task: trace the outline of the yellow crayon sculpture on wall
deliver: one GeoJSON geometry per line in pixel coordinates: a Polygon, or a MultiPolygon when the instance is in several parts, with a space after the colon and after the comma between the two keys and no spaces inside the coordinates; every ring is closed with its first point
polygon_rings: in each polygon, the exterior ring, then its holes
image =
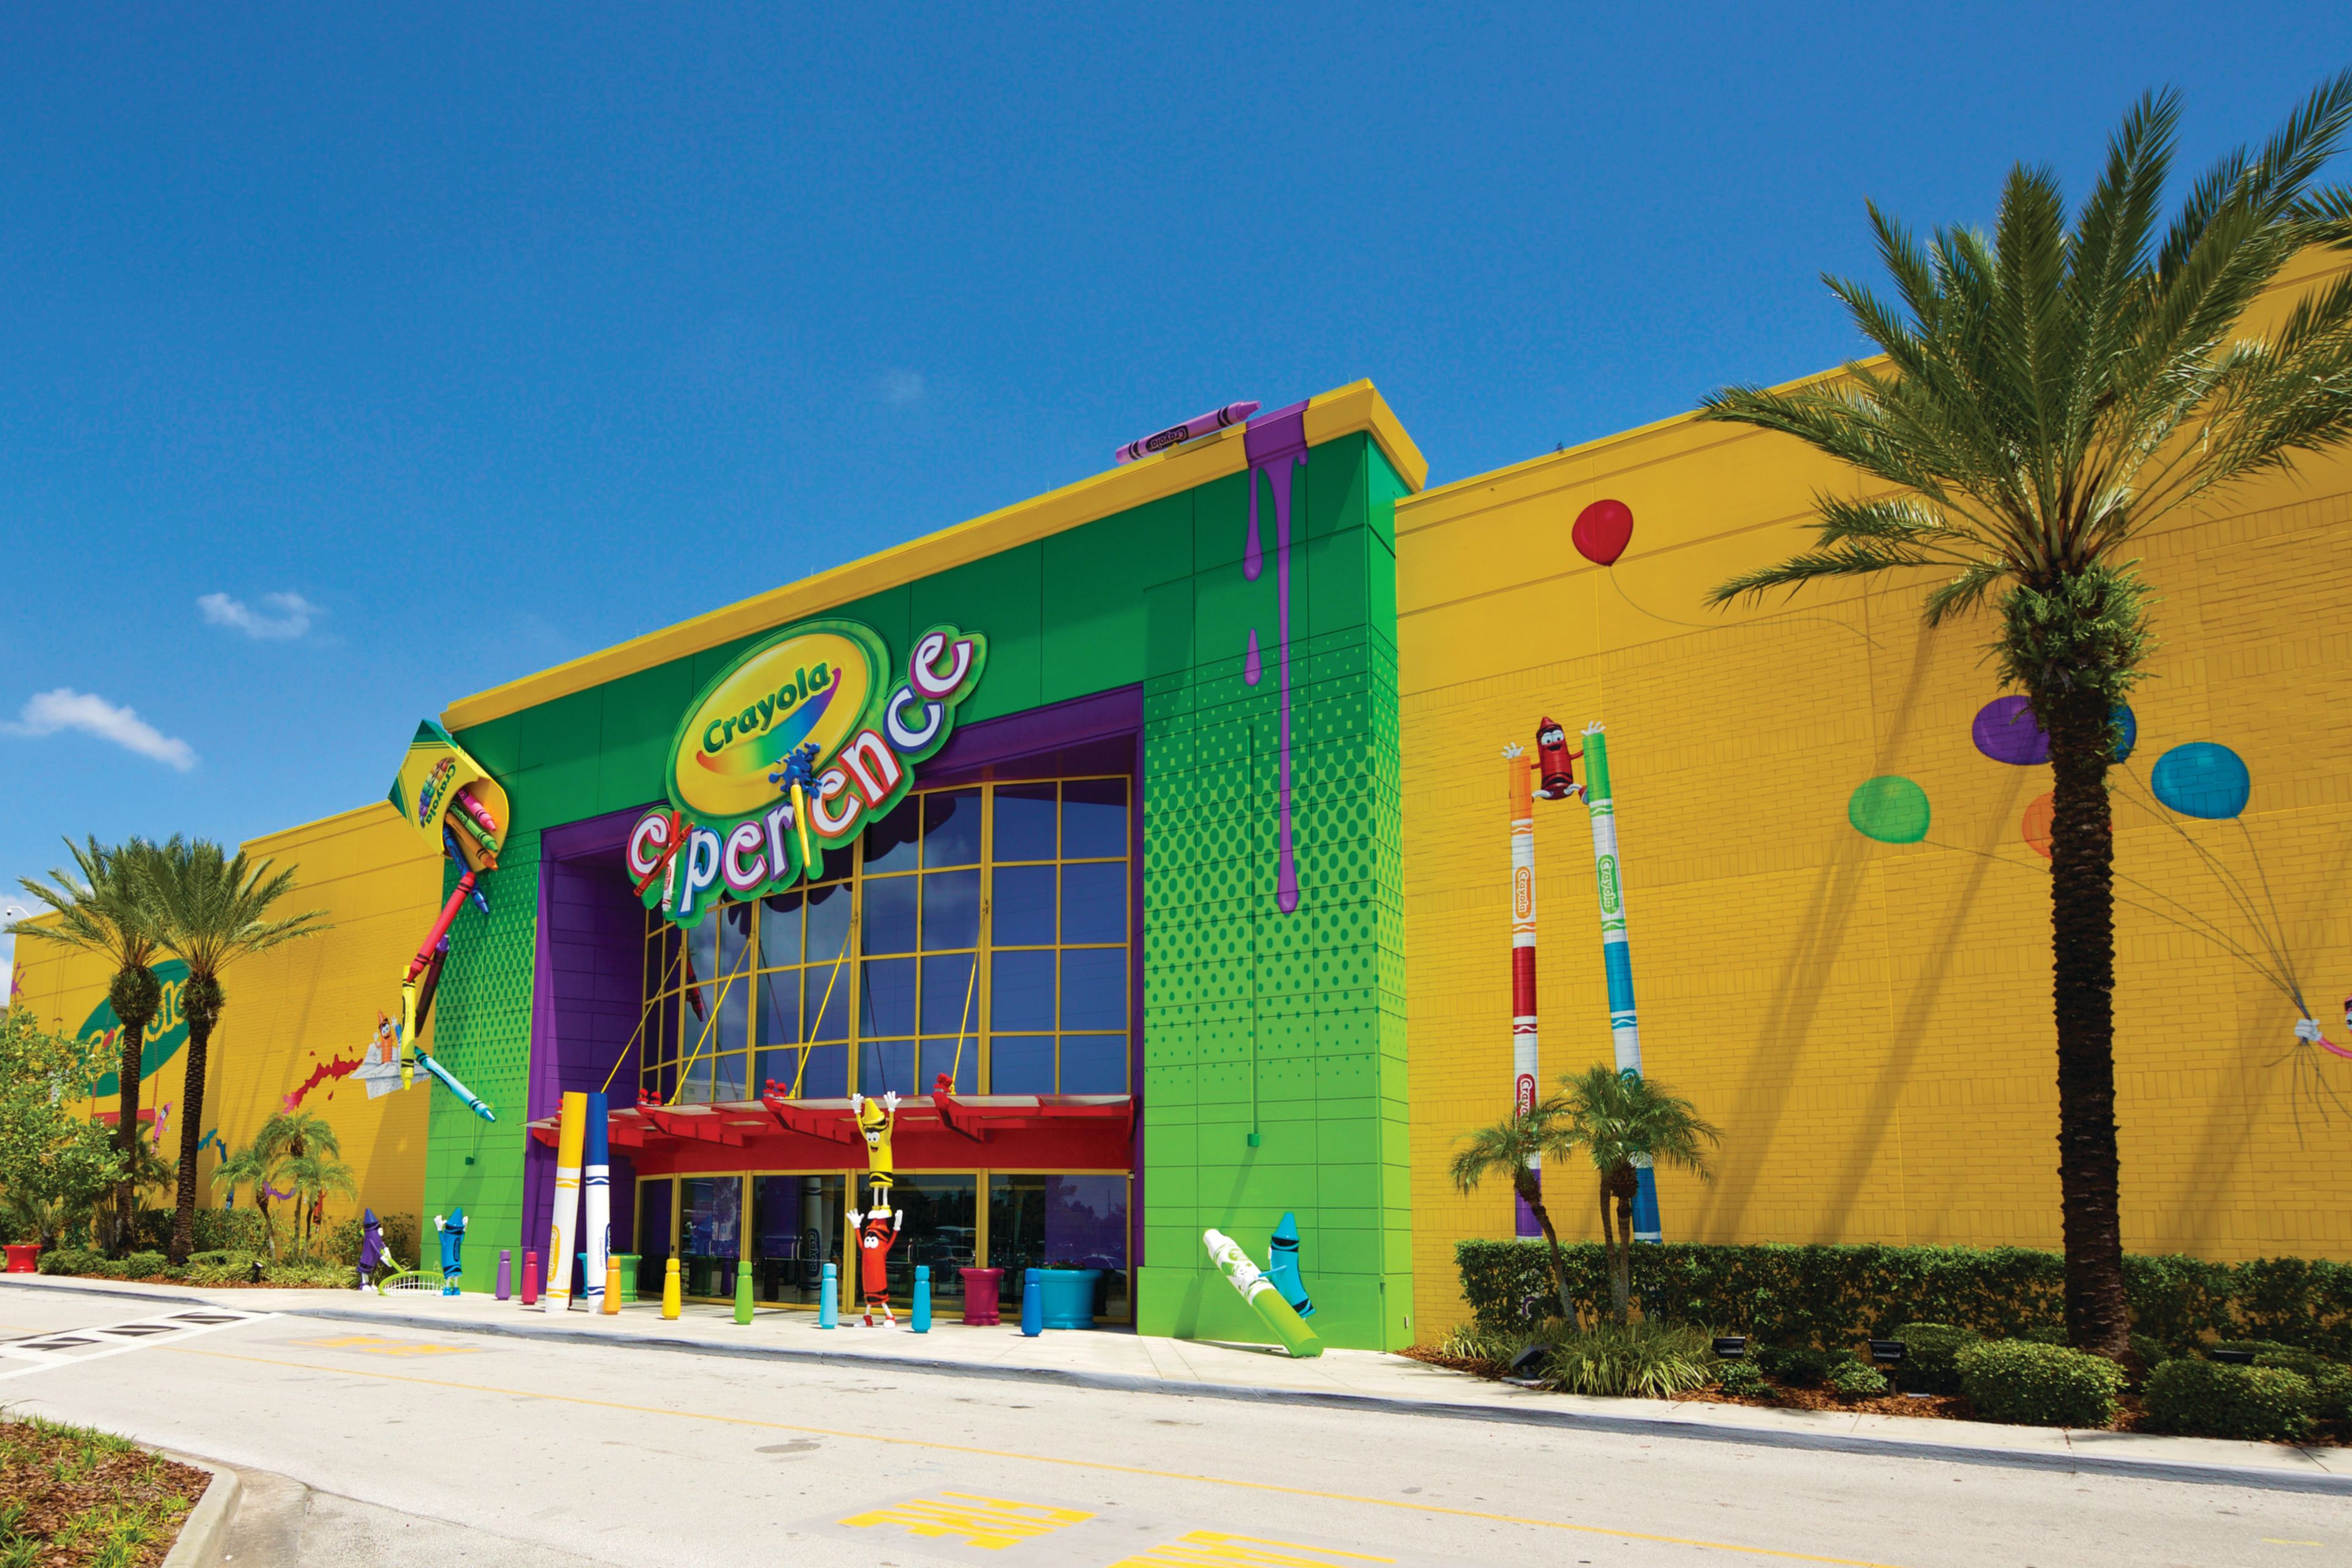
{"type": "Polygon", "coordinates": [[[580,1202],[587,1096],[583,1091],[570,1091],[562,1096],[555,1190],[551,1231],[548,1282],[542,1302],[544,1310],[557,1314],[568,1310],[573,1264],[574,1228],[580,1202]]]}

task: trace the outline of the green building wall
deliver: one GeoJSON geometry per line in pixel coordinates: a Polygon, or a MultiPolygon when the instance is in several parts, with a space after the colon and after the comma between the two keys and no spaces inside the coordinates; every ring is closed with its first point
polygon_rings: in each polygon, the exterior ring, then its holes
{"type": "MultiPolygon", "coordinates": [[[[958,716],[963,725],[1130,685],[1144,687],[1144,1160],[1137,1322],[1143,1332],[1253,1341],[1265,1338],[1255,1317],[1205,1262],[1201,1229],[1225,1229],[1260,1258],[1282,1212],[1297,1212],[1317,1329],[1333,1344],[1393,1348],[1412,1340],[1399,774],[1393,506],[1408,489],[1365,434],[1318,446],[1295,474],[1291,609],[1295,851],[1302,896],[1295,914],[1275,908],[1279,694],[1274,506],[1265,477],[1235,475],[827,611],[870,623],[902,662],[915,632],[945,620],[990,637],[989,673],[958,716]],[[1254,583],[1243,571],[1250,483],[1259,483],[1265,568],[1254,583]],[[1254,626],[1265,665],[1256,686],[1244,680],[1244,651],[1254,626]]],[[[642,804],[661,795],[664,754],[683,709],[754,637],[747,637],[460,731],[457,738],[506,787],[516,816],[483,940],[453,950],[436,1008],[437,1045],[450,1068],[503,1111],[494,1126],[435,1096],[428,1143],[427,1214],[467,1208],[469,1289],[486,1284],[498,1249],[539,1245],[520,1236],[541,829],[642,804]]]]}

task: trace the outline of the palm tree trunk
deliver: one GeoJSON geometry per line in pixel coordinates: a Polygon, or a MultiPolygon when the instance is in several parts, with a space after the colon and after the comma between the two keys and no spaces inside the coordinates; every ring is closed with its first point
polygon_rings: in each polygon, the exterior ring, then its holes
{"type": "Polygon", "coordinates": [[[183,988],[183,1010],[189,1026],[182,1112],[182,1133],[173,1228],[168,1256],[174,1268],[184,1265],[193,1248],[194,1216],[197,1194],[197,1173],[209,1040],[224,1001],[218,980],[210,975],[191,974],[183,988]]]}
{"type": "Polygon", "coordinates": [[[1552,1273],[1561,1319],[1575,1321],[1576,1313],[1570,1292],[1564,1257],[1553,1223],[1549,1219],[1547,1208],[1539,1195],[1528,1199],[1529,1210],[1538,1220],[1549,1248],[1552,1273]]]}
{"type": "Polygon", "coordinates": [[[2128,1298],[2123,1271],[2114,1072],[2113,835],[2111,802],[2104,778],[2111,756],[2110,704],[2104,697],[2079,691],[2034,696],[2034,711],[2050,737],[2054,794],[2051,833],[2053,1007],[2058,1056],[2059,1167],[2065,1267],[2064,1306],[2070,1344],[2130,1364],[2128,1298]]]}
{"type": "Polygon", "coordinates": [[[145,1019],[121,1021],[122,1049],[119,1063],[120,1091],[116,1146],[123,1156],[125,1174],[116,1191],[116,1257],[124,1256],[129,1252],[137,1217],[137,1188],[135,1175],[138,1148],[138,1123],[145,1019]]]}
{"type": "Polygon", "coordinates": [[[1621,1325],[1626,1321],[1629,1303],[1624,1274],[1620,1266],[1620,1244],[1612,1219],[1609,1176],[1604,1173],[1601,1179],[1599,1197],[1604,1237],[1604,1250],[1609,1274],[1612,1321],[1621,1325]]]}

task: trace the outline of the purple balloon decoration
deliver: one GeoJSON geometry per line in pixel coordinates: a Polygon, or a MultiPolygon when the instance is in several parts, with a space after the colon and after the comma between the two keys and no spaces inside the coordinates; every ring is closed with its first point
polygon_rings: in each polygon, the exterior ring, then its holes
{"type": "Polygon", "coordinates": [[[2029,766],[2047,763],[2050,751],[2049,739],[2032,714],[2029,697],[2011,695],[1995,699],[1978,710],[1972,724],[1972,738],[1978,750],[1991,760],[2013,765],[2029,766]]]}

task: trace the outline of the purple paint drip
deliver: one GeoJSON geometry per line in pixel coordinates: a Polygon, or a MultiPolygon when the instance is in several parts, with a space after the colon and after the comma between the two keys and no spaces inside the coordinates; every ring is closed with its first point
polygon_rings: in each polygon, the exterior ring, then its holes
{"type": "Polygon", "coordinates": [[[1249,465],[1250,531],[1244,576],[1253,579],[1258,574],[1249,567],[1257,551],[1257,474],[1263,469],[1272,487],[1275,506],[1279,696],[1278,855],[1276,906],[1283,914],[1296,912],[1300,901],[1294,839],[1290,644],[1290,513],[1294,467],[1308,459],[1302,418],[1307,405],[1302,402],[1252,421],[1245,431],[1245,455],[1249,465]]]}
{"type": "Polygon", "coordinates": [[[1253,626],[1248,632],[1244,671],[1246,684],[1254,687],[1261,681],[1263,671],[1261,654],[1256,628],[1253,626]]]}
{"type": "Polygon", "coordinates": [[[1256,471],[1254,467],[1249,473],[1250,500],[1244,564],[1244,581],[1255,582],[1263,573],[1263,560],[1257,514],[1256,471]]]}

